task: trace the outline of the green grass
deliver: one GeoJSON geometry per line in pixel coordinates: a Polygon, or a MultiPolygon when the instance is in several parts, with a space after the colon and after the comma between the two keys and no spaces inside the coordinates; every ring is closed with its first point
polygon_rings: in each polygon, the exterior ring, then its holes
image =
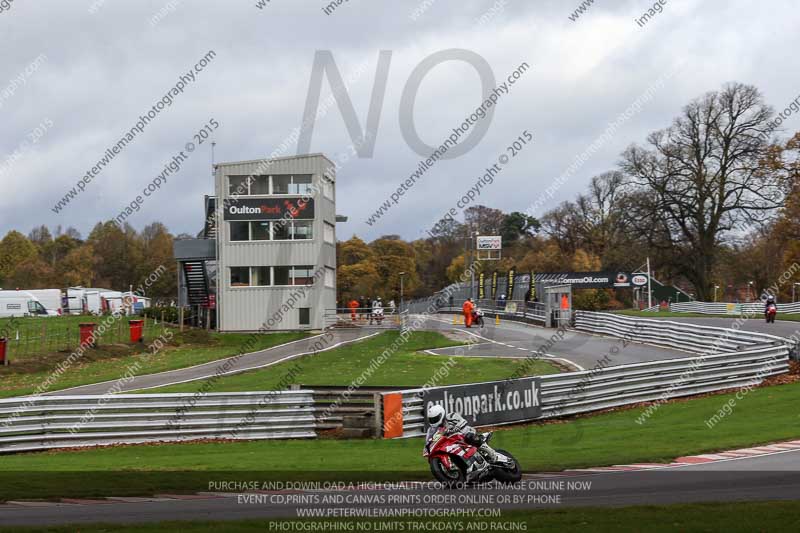
{"type": "MultiPolygon", "coordinates": [[[[421,438],[393,440],[338,440],[334,439],[195,443],[120,447],[4,456],[0,462],[0,499],[70,496],[138,495],[167,491],[206,491],[210,480],[383,480],[428,479],[430,475],[427,464],[421,456],[421,438]]],[[[717,395],[665,404],[642,426],[635,422],[643,408],[619,411],[557,423],[535,424],[496,431],[492,445],[512,451],[526,471],[546,471],[595,466],[644,462],[667,462],[679,456],[745,447],[800,437],[800,383],[755,389],[738,402],[733,412],[711,430],[703,423],[736,394],[717,395]]]]}
{"type": "MultiPolygon", "coordinates": [[[[101,340],[99,348],[89,350],[63,373],[49,390],[56,390],[105,381],[118,379],[126,373],[128,366],[136,362],[140,363],[137,374],[142,375],[183,368],[236,355],[244,344],[250,340],[251,334],[225,333],[221,334],[195,330],[190,330],[182,334],[175,332],[170,345],[152,355],[148,348],[149,338],[141,347],[128,344],[116,345],[104,345],[101,340]]],[[[44,355],[35,360],[19,361],[7,367],[0,367],[0,397],[10,397],[34,393],[39,384],[44,382],[58,364],[69,356],[69,352],[57,352],[44,355]]],[[[258,335],[257,340],[248,351],[257,351],[307,337],[307,332],[283,332],[258,335]]]]}
{"type": "MultiPolygon", "coordinates": [[[[698,313],[665,311],[651,312],[642,311],[630,309],[614,311],[612,313],[647,318],[687,318],[691,317],[700,318],[735,318],[741,315],[736,314],[706,314],[698,313]]],[[[800,314],[792,314],[780,313],[777,319],[787,321],[800,321],[800,314]]],[[[750,318],[763,320],[762,314],[757,314],[750,318]]]]}
{"type": "Polygon", "coordinates": [[[129,317],[123,316],[118,319],[113,319],[109,316],[77,316],[68,315],[57,317],[21,317],[0,319],[0,336],[8,337],[7,356],[11,362],[31,361],[54,352],[70,352],[80,345],[79,324],[86,323],[106,323],[106,332],[97,335],[97,345],[125,344],[130,342],[129,324],[130,320],[145,320],[143,332],[146,343],[158,337],[164,332],[166,325],[153,319],[136,316],[129,317]]]}
{"type": "MultiPolygon", "coordinates": [[[[294,383],[313,386],[326,385],[347,386],[363,374],[367,376],[363,386],[392,386],[413,388],[425,385],[441,367],[446,358],[417,352],[421,350],[450,346],[457,344],[439,333],[422,331],[414,332],[404,344],[383,364],[367,375],[364,370],[369,368],[373,359],[389,347],[399,336],[399,332],[392,331],[382,333],[372,338],[311,356],[307,356],[259,370],[218,378],[211,390],[215,392],[229,392],[284,389],[281,382],[286,375],[292,375],[294,383]]],[[[512,375],[523,363],[525,359],[495,358],[453,357],[457,362],[437,384],[446,385],[505,379],[512,375]]],[[[163,392],[194,392],[202,387],[203,380],[143,391],[148,393],[163,392]]],[[[558,372],[558,368],[546,361],[536,361],[529,369],[528,375],[544,375],[558,372]]]]}
{"type": "MultiPolygon", "coordinates": [[[[614,532],[647,531],[651,533],[724,531],[728,533],[763,531],[798,531],[800,527],[800,507],[795,500],[770,502],[743,502],[597,508],[567,508],[521,511],[503,511],[501,518],[438,519],[434,518],[416,519],[367,520],[330,519],[322,521],[303,520],[304,524],[315,521],[319,526],[319,531],[323,531],[326,524],[332,527],[336,524],[353,524],[353,531],[358,531],[358,523],[371,522],[375,531],[446,531],[442,524],[454,525],[452,531],[469,531],[470,524],[478,525],[473,531],[501,531],[506,523],[509,531],[538,531],[562,533],[566,531],[614,532]],[[415,529],[426,525],[431,529],[415,529]]],[[[287,526],[279,531],[301,531],[305,529],[291,529],[291,520],[275,519],[250,520],[222,522],[216,521],[178,521],[131,525],[106,524],[59,526],[31,528],[0,528],[0,533],[5,531],[67,533],[77,531],[92,533],[111,531],[128,533],[187,532],[221,532],[246,533],[267,531],[278,522],[287,526]]]]}

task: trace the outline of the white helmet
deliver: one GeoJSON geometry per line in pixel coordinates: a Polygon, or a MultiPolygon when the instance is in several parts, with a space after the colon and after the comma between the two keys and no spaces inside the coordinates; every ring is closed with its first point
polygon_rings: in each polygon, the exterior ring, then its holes
{"type": "Polygon", "coordinates": [[[443,407],[439,405],[434,405],[429,408],[427,412],[427,416],[429,424],[433,427],[437,427],[443,422],[445,415],[445,411],[443,407]]]}

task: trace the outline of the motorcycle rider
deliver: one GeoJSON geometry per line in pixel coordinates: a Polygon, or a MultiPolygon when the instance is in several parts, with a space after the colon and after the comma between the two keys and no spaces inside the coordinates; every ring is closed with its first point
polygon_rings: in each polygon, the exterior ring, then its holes
{"type": "Polygon", "coordinates": [[[463,434],[465,441],[477,447],[482,456],[486,458],[490,463],[496,462],[498,458],[496,453],[484,440],[483,436],[470,426],[464,418],[457,413],[451,413],[447,414],[442,406],[438,405],[432,405],[427,412],[427,417],[430,427],[430,431],[434,431],[440,427],[445,426],[445,435],[449,436],[459,433],[463,434]]]}
{"type": "Polygon", "coordinates": [[[777,307],[774,296],[772,295],[768,295],[765,304],[765,316],[771,307],[775,307],[776,312],[777,314],[777,307]]]}
{"type": "Polygon", "coordinates": [[[380,309],[380,313],[383,314],[383,306],[381,297],[377,297],[377,299],[373,301],[371,305],[370,323],[371,325],[374,317],[379,324],[382,317],[378,319],[378,309],[380,309]]]}

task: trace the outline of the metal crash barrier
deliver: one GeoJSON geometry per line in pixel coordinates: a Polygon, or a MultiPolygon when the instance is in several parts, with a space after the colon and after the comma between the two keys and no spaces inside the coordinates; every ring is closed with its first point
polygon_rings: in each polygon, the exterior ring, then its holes
{"type": "Polygon", "coordinates": [[[628,317],[603,313],[577,312],[575,329],[613,336],[632,341],[683,349],[696,354],[691,357],[615,366],[561,374],[477,384],[392,391],[383,394],[383,433],[385,438],[417,437],[425,432],[424,415],[427,403],[444,399],[448,408],[468,410],[467,420],[474,425],[491,425],[529,421],[583,413],[645,402],[665,401],[669,399],[756,385],[768,378],[788,372],[790,347],[785,339],[763,334],[628,317]],[[508,394],[521,386],[524,391],[534,381],[530,388],[537,393],[529,402],[524,394],[508,394]]]}
{"type": "Polygon", "coordinates": [[[230,393],[184,394],[128,394],[72,396],[32,396],[0,400],[0,453],[29,451],[71,447],[213,439],[278,439],[315,437],[314,399],[310,390],[230,393]]]}

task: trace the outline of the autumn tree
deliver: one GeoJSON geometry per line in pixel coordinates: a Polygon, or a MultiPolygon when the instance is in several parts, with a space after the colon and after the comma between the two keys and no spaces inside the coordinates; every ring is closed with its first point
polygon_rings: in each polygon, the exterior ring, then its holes
{"type": "Polygon", "coordinates": [[[630,146],[623,155],[623,168],[630,177],[632,186],[642,191],[649,202],[640,206],[636,218],[639,223],[662,230],[652,245],[668,252],[670,261],[695,286],[699,300],[708,300],[712,292],[712,277],[719,246],[727,233],[740,225],[763,220],[783,204],[782,183],[770,172],[765,172],[760,163],[767,154],[768,142],[762,134],[767,132],[773,112],[763,101],[761,94],[755,87],[734,83],[693,101],[686,106],[670,127],[650,134],[647,140],[649,147],[630,146]]]}
{"type": "Polygon", "coordinates": [[[403,282],[405,290],[410,294],[414,292],[420,283],[414,248],[407,242],[393,236],[385,236],[370,243],[370,247],[374,253],[377,270],[383,284],[382,296],[388,298],[398,298],[400,290],[400,273],[404,272],[403,282]]]}
{"type": "Polygon", "coordinates": [[[351,239],[338,243],[337,248],[337,265],[352,265],[366,261],[374,261],[374,251],[362,240],[354,235],[351,239]]]}
{"type": "Polygon", "coordinates": [[[73,287],[77,286],[90,287],[96,286],[94,268],[94,251],[91,245],[85,244],[71,249],[62,260],[60,260],[57,266],[57,279],[61,280],[61,286],[66,287],[73,287]]]}
{"type": "Polygon", "coordinates": [[[338,268],[337,280],[339,295],[339,307],[345,307],[348,302],[353,299],[357,300],[362,297],[371,298],[380,290],[381,278],[375,265],[368,262],[362,262],[350,265],[343,265],[338,268]]]}
{"type": "Polygon", "coordinates": [[[9,231],[0,243],[0,283],[8,283],[18,270],[38,258],[38,250],[36,246],[22,234],[17,231],[9,231]]]}
{"type": "Polygon", "coordinates": [[[174,239],[165,226],[158,221],[144,227],[141,233],[141,237],[143,252],[143,258],[141,267],[138,273],[138,280],[134,284],[136,288],[142,286],[146,280],[155,273],[159,273],[157,280],[148,287],[143,287],[144,296],[167,298],[177,294],[177,267],[173,250],[174,239]]]}
{"type": "Polygon", "coordinates": [[[143,248],[141,240],[134,229],[127,222],[122,228],[110,221],[105,223],[98,223],[92,231],[87,241],[93,248],[95,253],[94,268],[97,284],[119,290],[128,290],[131,285],[136,286],[140,279],[140,272],[143,259],[143,248]]]}

